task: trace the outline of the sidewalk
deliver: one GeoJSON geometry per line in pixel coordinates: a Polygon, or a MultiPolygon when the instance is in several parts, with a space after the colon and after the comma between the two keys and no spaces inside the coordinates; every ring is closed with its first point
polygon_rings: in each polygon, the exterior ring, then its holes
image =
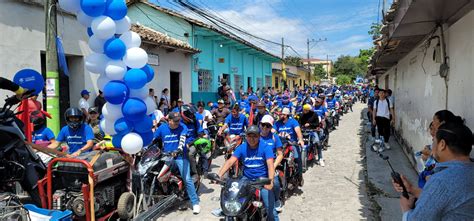
{"type": "MultiPolygon", "coordinates": [[[[399,201],[400,193],[398,193],[393,189],[391,181],[391,171],[387,162],[379,157],[377,153],[371,150],[371,145],[374,143],[369,140],[370,135],[370,126],[367,125],[368,120],[364,119],[365,127],[369,127],[369,129],[364,128],[365,132],[363,140],[366,151],[367,172],[368,180],[368,194],[372,196],[372,198],[378,205],[379,214],[382,221],[390,221],[401,220],[402,216],[399,201]]],[[[401,147],[392,135],[389,143],[392,149],[386,150],[381,154],[388,157],[395,171],[406,176],[411,181],[416,184],[418,179],[418,175],[410,163],[403,151],[401,147]]],[[[366,116],[364,109],[362,116],[366,116]]]]}

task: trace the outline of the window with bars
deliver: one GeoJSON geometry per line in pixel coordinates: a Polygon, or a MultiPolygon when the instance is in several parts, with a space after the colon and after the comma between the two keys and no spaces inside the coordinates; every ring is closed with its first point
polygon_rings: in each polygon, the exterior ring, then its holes
{"type": "Polygon", "coordinates": [[[255,79],[257,80],[257,88],[261,88],[260,89],[263,87],[263,80],[264,79],[260,78],[255,79]]]}
{"type": "Polygon", "coordinates": [[[200,69],[198,72],[198,88],[199,92],[212,92],[212,74],[210,70],[208,70],[200,69]]]}
{"type": "Polygon", "coordinates": [[[267,87],[267,88],[272,86],[272,77],[270,76],[265,76],[265,87],[267,87]]]}
{"type": "Polygon", "coordinates": [[[243,83],[241,75],[234,74],[234,85],[233,90],[234,88],[234,92],[235,94],[237,90],[238,93],[238,91],[241,85],[242,87],[243,83]]]}

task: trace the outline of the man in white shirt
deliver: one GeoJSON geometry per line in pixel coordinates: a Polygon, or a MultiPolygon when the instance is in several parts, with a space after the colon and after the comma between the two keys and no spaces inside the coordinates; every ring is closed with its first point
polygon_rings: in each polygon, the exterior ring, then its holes
{"type": "Polygon", "coordinates": [[[210,111],[205,109],[204,108],[204,102],[200,101],[197,104],[198,109],[198,113],[202,115],[204,119],[203,118],[203,122],[202,126],[204,130],[207,130],[207,123],[212,120],[213,117],[210,111]]]}
{"type": "Polygon", "coordinates": [[[81,99],[79,101],[79,105],[78,105],[81,110],[84,114],[86,119],[89,119],[89,115],[88,111],[90,107],[89,103],[88,102],[90,92],[84,89],[84,90],[81,91],[81,99]]]}
{"type": "Polygon", "coordinates": [[[386,97],[385,90],[381,89],[380,88],[379,94],[379,98],[374,103],[373,120],[373,124],[377,126],[379,135],[384,137],[384,145],[386,149],[390,149],[390,147],[388,143],[389,142],[390,132],[390,125],[395,121],[393,111],[394,113],[393,106],[390,102],[390,100],[386,97]]]}

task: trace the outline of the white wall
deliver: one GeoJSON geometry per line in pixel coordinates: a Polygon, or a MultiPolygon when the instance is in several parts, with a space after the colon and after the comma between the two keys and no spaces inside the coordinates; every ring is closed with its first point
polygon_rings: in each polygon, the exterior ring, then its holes
{"type": "Polygon", "coordinates": [[[446,89],[444,79],[439,76],[439,68],[440,64],[433,61],[432,56],[437,40],[433,40],[431,46],[427,51],[426,56],[424,55],[421,44],[383,75],[378,77],[380,87],[392,89],[395,98],[396,128],[401,135],[404,142],[409,148],[414,148],[414,151],[418,151],[425,145],[432,142],[427,129],[434,114],[437,110],[447,109],[458,115],[466,119],[467,125],[474,130],[474,99],[472,89],[474,84],[473,67],[474,60],[473,51],[474,45],[473,41],[474,37],[474,11],[472,11],[450,27],[446,27],[445,32],[447,52],[450,66],[448,86],[448,104],[446,108],[446,89]],[[385,85],[385,76],[389,75],[389,85],[385,85]]]}
{"type": "Polygon", "coordinates": [[[159,97],[161,96],[161,92],[164,88],[179,87],[180,89],[180,96],[186,104],[187,103],[191,102],[191,55],[186,55],[183,53],[178,51],[172,52],[167,52],[165,49],[153,47],[148,44],[145,49],[148,53],[159,54],[159,66],[151,65],[155,71],[155,76],[153,80],[148,85],[155,90],[155,95],[159,97]],[[181,85],[170,85],[170,71],[176,72],[180,72],[181,76],[180,81],[181,85]]]}
{"type": "MultiPolygon", "coordinates": [[[[15,73],[20,70],[26,68],[30,68],[41,72],[41,65],[40,54],[45,51],[45,14],[42,6],[7,0],[9,1],[1,1],[0,10],[0,76],[12,79],[15,73]]],[[[86,30],[81,24],[77,22],[74,16],[66,14],[58,13],[58,33],[62,38],[66,54],[78,56],[69,64],[70,72],[70,91],[71,105],[76,107],[80,96],[80,91],[85,88],[93,92],[97,92],[94,88],[96,76],[87,72],[83,66],[83,57],[90,53],[87,42],[88,38],[86,30]]],[[[90,103],[92,104],[96,93],[92,93],[90,103]]],[[[0,97],[4,97],[7,92],[1,90],[0,97]]]]}

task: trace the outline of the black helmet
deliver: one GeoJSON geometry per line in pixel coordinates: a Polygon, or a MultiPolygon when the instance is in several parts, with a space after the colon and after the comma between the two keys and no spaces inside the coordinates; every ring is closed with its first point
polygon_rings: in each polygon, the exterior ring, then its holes
{"type": "Polygon", "coordinates": [[[185,123],[193,123],[197,120],[196,119],[194,108],[189,105],[182,105],[180,108],[181,117],[185,123]]]}
{"type": "Polygon", "coordinates": [[[67,109],[64,116],[65,116],[65,119],[68,126],[73,129],[78,129],[82,124],[84,120],[84,116],[82,111],[80,109],[73,107],[67,109]],[[78,117],[80,120],[78,122],[74,121],[70,121],[71,116],[72,117],[78,117]]]}
{"type": "Polygon", "coordinates": [[[33,111],[30,115],[30,119],[31,123],[33,123],[35,131],[42,128],[45,124],[46,122],[44,114],[39,111],[33,111]]]}

